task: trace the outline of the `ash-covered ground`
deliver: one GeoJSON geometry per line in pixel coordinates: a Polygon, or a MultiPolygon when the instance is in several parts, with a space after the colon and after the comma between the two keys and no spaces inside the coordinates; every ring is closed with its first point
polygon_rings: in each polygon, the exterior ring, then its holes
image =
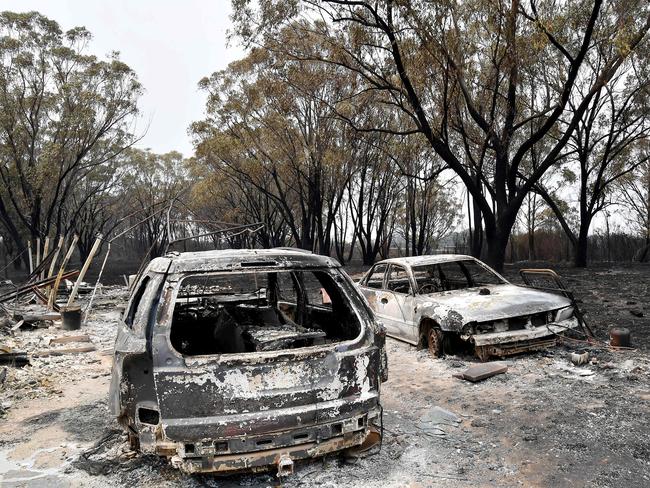
{"type": "MultiPolygon", "coordinates": [[[[427,353],[395,341],[388,341],[390,377],[381,390],[384,409],[384,440],[380,453],[355,461],[337,455],[296,465],[296,474],[280,481],[272,474],[223,477],[183,475],[156,457],[146,457],[129,451],[125,437],[107,411],[107,396],[115,328],[125,296],[118,288],[107,289],[82,331],[65,332],[56,327],[17,331],[11,336],[0,336],[0,344],[30,353],[51,349],[50,338],[88,333],[97,351],[83,353],[31,358],[31,365],[21,368],[0,366],[0,485],[5,486],[215,486],[355,486],[386,487],[545,486],[650,487],[650,266],[597,266],[588,270],[558,269],[581,301],[589,322],[604,342],[610,326],[629,326],[636,351],[618,352],[571,342],[548,351],[507,359],[508,372],[474,385],[451,376],[477,360],[455,356],[433,361],[427,353]],[[593,361],[577,368],[568,361],[569,352],[588,349],[593,361]]],[[[505,274],[516,282],[517,268],[512,266],[505,274]]]]}

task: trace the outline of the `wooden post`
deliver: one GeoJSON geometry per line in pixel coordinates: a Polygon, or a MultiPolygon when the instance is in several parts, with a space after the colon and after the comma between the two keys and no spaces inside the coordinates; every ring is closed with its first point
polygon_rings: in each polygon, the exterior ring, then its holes
{"type": "Polygon", "coordinates": [[[30,273],[30,276],[33,271],[32,251],[32,247],[31,238],[28,242],[28,246],[29,262],[29,275],[30,273]]]}
{"type": "Polygon", "coordinates": [[[58,241],[54,256],[53,256],[46,278],[52,277],[54,270],[58,256],[63,246],[64,240],[64,236],[60,236],[58,241]]]}
{"type": "Polygon", "coordinates": [[[36,258],[35,265],[37,268],[40,263],[41,257],[41,242],[40,237],[37,237],[36,240],[36,258]]]}
{"type": "Polygon", "coordinates": [[[79,237],[75,234],[70,244],[66,254],[63,260],[52,289],[48,302],[48,310],[52,310],[58,293],[58,289],[66,266],[71,256],[74,251],[78,238],[79,237]]]}
{"type": "Polygon", "coordinates": [[[101,267],[91,296],[88,304],[84,313],[84,320],[85,322],[88,318],[97,289],[100,284],[100,281],[107,261],[110,253],[111,247],[111,243],[109,240],[107,247],[106,253],[101,267]]]}
{"type": "Polygon", "coordinates": [[[103,235],[99,234],[98,235],[84,264],[82,268],[71,292],[66,306],[71,306],[76,296],[79,287],[91,263],[101,244],[103,235]]]}
{"type": "MultiPolygon", "coordinates": [[[[45,239],[44,245],[43,248],[43,254],[42,256],[44,261],[48,254],[49,250],[50,239],[48,235],[45,239]]],[[[44,278],[45,272],[46,271],[42,271],[41,274],[41,278],[44,278]]]]}
{"type": "MultiPolygon", "coordinates": [[[[60,236],[57,244],[48,270],[45,275],[45,278],[49,278],[53,275],[57,260],[64,243],[64,237],[60,236]]],[[[44,289],[46,295],[49,296],[50,292],[50,288],[49,286],[44,289]]]]}

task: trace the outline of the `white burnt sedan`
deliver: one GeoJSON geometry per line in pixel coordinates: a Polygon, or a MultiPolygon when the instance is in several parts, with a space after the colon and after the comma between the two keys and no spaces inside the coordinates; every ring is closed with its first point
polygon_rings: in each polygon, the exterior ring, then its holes
{"type": "Polygon", "coordinates": [[[430,255],[423,256],[386,259],[375,264],[364,276],[358,285],[379,320],[383,322],[387,335],[420,347],[427,347],[433,356],[438,357],[456,347],[474,348],[478,358],[485,359],[491,356],[504,356],[548,347],[555,344],[557,335],[578,326],[572,301],[567,297],[528,287],[513,285],[485,264],[471,256],[457,255],[430,255]]]}

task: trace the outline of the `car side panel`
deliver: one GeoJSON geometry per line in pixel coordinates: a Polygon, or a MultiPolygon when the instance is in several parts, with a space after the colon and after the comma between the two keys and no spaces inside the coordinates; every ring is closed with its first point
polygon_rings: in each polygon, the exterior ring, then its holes
{"type": "Polygon", "coordinates": [[[384,312],[387,321],[390,321],[393,335],[402,340],[409,342],[414,342],[414,326],[413,321],[414,299],[412,295],[405,294],[387,291],[384,291],[384,312]]]}

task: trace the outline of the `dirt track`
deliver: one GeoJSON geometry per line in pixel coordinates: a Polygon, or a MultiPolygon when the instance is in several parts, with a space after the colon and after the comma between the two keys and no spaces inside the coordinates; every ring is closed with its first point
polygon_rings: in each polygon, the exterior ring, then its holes
{"type": "MultiPolygon", "coordinates": [[[[610,325],[629,325],[638,352],[613,352],[591,348],[595,363],[577,369],[567,361],[567,354],[581,345],[561,346],[549,352],[508,359],[509,372],[474,385],[451,377],[474,360],[468,358],[430,359],[427,354],[392,340],[388,344],[390,376],[382,391],[385,433],[382,452],[352,464],[337,455],[297,466],[296,475],[284,481],[283,486],[506,486],[564,486],[641,487],[650,486],[650,318],[650,266],[636,268],[598,268],[584,271],[560,270],[582,300],[592,325],[603,339],[610,325]],[[454,414],[458,420],[432,421],[436,405],[454,414]]],[[[0,394],[0,404],[7,410],[0,419],[0,478],[3,486],[109,486],[113,485],[206,486],[266,486],[278,484],[274,475],[219,477],[182,475],[160,460],[132,454],[106,408],[112,344],[118,313],[109,308],[98,310],[83,332],[89,334],[98,351],[76,355],[33,359],[31,368],[10,369],[0,394]]],[[[20,332],[10,340],[17,349],[39,350],[46,346],[50,338],[63,335],[62,331],[54,328],[20,332]]],[[[511,268],[508,277],[517,273],[511,268]]]]}

